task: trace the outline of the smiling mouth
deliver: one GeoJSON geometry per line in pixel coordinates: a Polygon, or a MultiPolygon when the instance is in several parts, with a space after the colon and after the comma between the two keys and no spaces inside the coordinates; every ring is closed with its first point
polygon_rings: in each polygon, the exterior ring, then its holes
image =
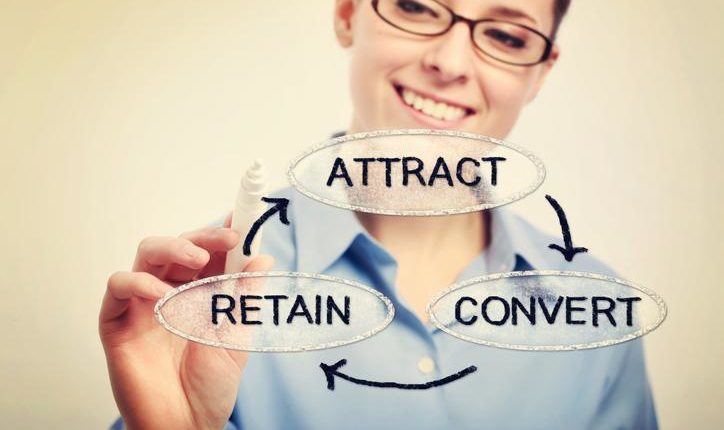
{"type": "Polygon", "coordinates": [[[441,121],[453,122],[458,121],[467,116],[474,114],[476,111],[468,107],[432,98],[417,92],[400,84],[394,84],[394,88],[403,102],[411,108],[431,118],[441,121]]]}

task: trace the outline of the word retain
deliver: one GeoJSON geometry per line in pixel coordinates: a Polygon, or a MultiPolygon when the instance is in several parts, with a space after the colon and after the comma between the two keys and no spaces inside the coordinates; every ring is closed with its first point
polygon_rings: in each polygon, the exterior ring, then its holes
{"type": "Polygon", "coordinates": [[[327,296],[325,301],[321,295],[314,296],[314,306],[311,312],[302,294],[298,295],[293,299],[293,303],[289,306],[290,297],[286,295],[240,295],[237,302],[233,296],[222,294],[213,294],[211,302],[211,320],[214,325],[219,325],[219,316],[224,316],[231,324],[254,325],[264,324],[261,320],[255,319],[256,313],[265,314],[262,308],[271,305],[272,324],[278,326],[280,322],[280,308],[284,305],[286,318],[281,319],[287,324],[291,324],[298,320],[305,321],[309,324],[322,325],[322,315],[326,312],[326,324],[332,325],[335,315],[343,324],[350,325],[350,296],[344,296],[344,303],[342,307],[337,304],[332,296],[327,296]],[[238,321],[234,314],[236,309],[239,316],[238,321]]]}
{"type": "MultiPolygon", "coordinates": [[[[547,305],[544,297],[530,297],[527,306],[515,296],[509,301],[502,297],[496,296],[488,296],[479,304],[480,315],[485,322],[492,325],[501,326],[510,321],[513,326],[524,320],[519,315],[520,313],[531,326],[540,321],[535,310],[539,307],[545,322],[551,325],[555,323],[561,307],[565,307],[565,325],[586,325],[586,320],[578,319],[580,314],[589,311],[586,307],[576,306],[576,303],[582,303],[588,301],[588,297],[582,296],[559,296],[551,309],[547,305]]],[[[625,324],[630,327],[633,323],[633,303],[640,301],[641,297],[618,297],[614,299],[602,296],[594,296],[590,298],[591,306],[590,312],[592,326],[598,327],[602,316],[606,317],[611,326],[617,327],[616,314],[615,310],[617,302],[625,304],[625,324]]],[[[479,305],[478,301],[474,297],[462,296],[455,304],[455,318],[460,324],[471,325],[480,320],[477,315],[464,311],[463,307],[468,310],[479,305]]]]}
{"type": "MultiPolygon", "coordinates": [[[[371,169],[377,171],[376,167],[384,165],[385,186],[389,188],[393,186],[393,164],[396,171],[400,168],[401,186],[408,186],[411,179],[415,179],[423,186],[434,186],[436,180],[442,180],[450,187],[454,186],[454,178],[462,185],[472,187],[479,185],[482,180],[481,176],[476,173],[481,165],[481,161],[485,163],[490,163],[490,185],[497,186],[498,163],[507,160],[503,157],[483,157],[479,160],[471,157],[462,157],[455,164],[455,174],[453,175],[447,163],[443,157],[438,157],[430,173],[423,174],[425,167],[423,159],[411,156],[403,157],[370,157],[352,158],[353,162],[361,165],[361,186],[368,186],[371,169]]],[[[336,157],[326,184],[331,187],[335,180],[343,180],[348,187],[353,187],[354,183],[343,158],[336,157]]]]}

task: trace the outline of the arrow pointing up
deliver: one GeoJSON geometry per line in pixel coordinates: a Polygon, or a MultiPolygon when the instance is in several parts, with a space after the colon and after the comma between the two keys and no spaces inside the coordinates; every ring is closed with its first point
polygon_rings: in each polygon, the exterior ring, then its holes
{"type": "Polygon", "coordinates": [[[273,203],[274,205],[263,213],[253,224],[250,229],[245,238],[243,246],[243,254],[247,256],[251,256],[251,246],[254,238],[263,223],[276,213],[278,212],[281,222],[286,225],[290,224],[287,215],[287,208],[290,200],[283,198],[272,198],[262,197],[261,200],[268,203],[273,203]]]}
{"type": "Polygon", "coordinates": [[[556,212],[559,219],[563,237],[565,248],[555,244],[548,244],[549,248],[557,250],[562,253],[566,261],[571,262],[576,254],[586,252],[589,250],[583,247],[573,247],[570,230],[565,213],[562,208],[552,196],[546,194],[546,198],[556,212]]]}
{"type": "Polygon", "coordinates": [[[342,359],[334,364],[330,365],[324,363],[320,363],[320,367],[323,371],[325,375],[328,389],[333,391],[335,387],[335,376],[346,380],[355,384],[383,388],[394,388],[412,390],[422,390],[440,386],[458,380],[477,370],[477,366],[470,366],[456,373],[440,379],[418,384],[408,384],[393,382],[383,382],[364,380],[347,375],[337,370],[347,363],[347,359],[342,359]]]}

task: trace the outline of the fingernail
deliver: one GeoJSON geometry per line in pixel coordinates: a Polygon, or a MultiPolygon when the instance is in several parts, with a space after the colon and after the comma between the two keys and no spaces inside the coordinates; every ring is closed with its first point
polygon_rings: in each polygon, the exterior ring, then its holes
{"type": "Polygon", "coordinates": [[[186,254],[191,258],[200,258],[203,254],[198,248],[191,244],[186,244],[183,249],[186,254]]]}
{"type": "Polygon", "coordinates": [[[173,289],[172,287],[166,284],[160,283],[162,284],[160,284],[156,286],[157,294],[158,296],[163,297],[169,291],[173,289]]]}
{"type": "Polygon", "coordinates": [[[240,234],[236,231],[232,229],[228,228],[224,228],[223,230],[220,230],[215,233],[219,236],[217,237],[219,237],[226,241],[230,241],[229,240],[233,242],[232,246],[236,244],[240,238],[240,234]]]}

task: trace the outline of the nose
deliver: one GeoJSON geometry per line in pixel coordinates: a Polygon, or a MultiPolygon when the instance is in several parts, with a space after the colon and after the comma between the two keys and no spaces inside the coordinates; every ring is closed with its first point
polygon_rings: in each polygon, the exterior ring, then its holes
{"type": "Polygon", "coordinates": [[[464,83],[469,79],[472,72],[472,60],[473,48],[471,39],[469,26],[463,22],[458,22],[446,33],[434,39],[429,50],[425,55],[422,62],[424,69],[435,76],[441,83],[453,83],[455,82],[464,83]]]}

